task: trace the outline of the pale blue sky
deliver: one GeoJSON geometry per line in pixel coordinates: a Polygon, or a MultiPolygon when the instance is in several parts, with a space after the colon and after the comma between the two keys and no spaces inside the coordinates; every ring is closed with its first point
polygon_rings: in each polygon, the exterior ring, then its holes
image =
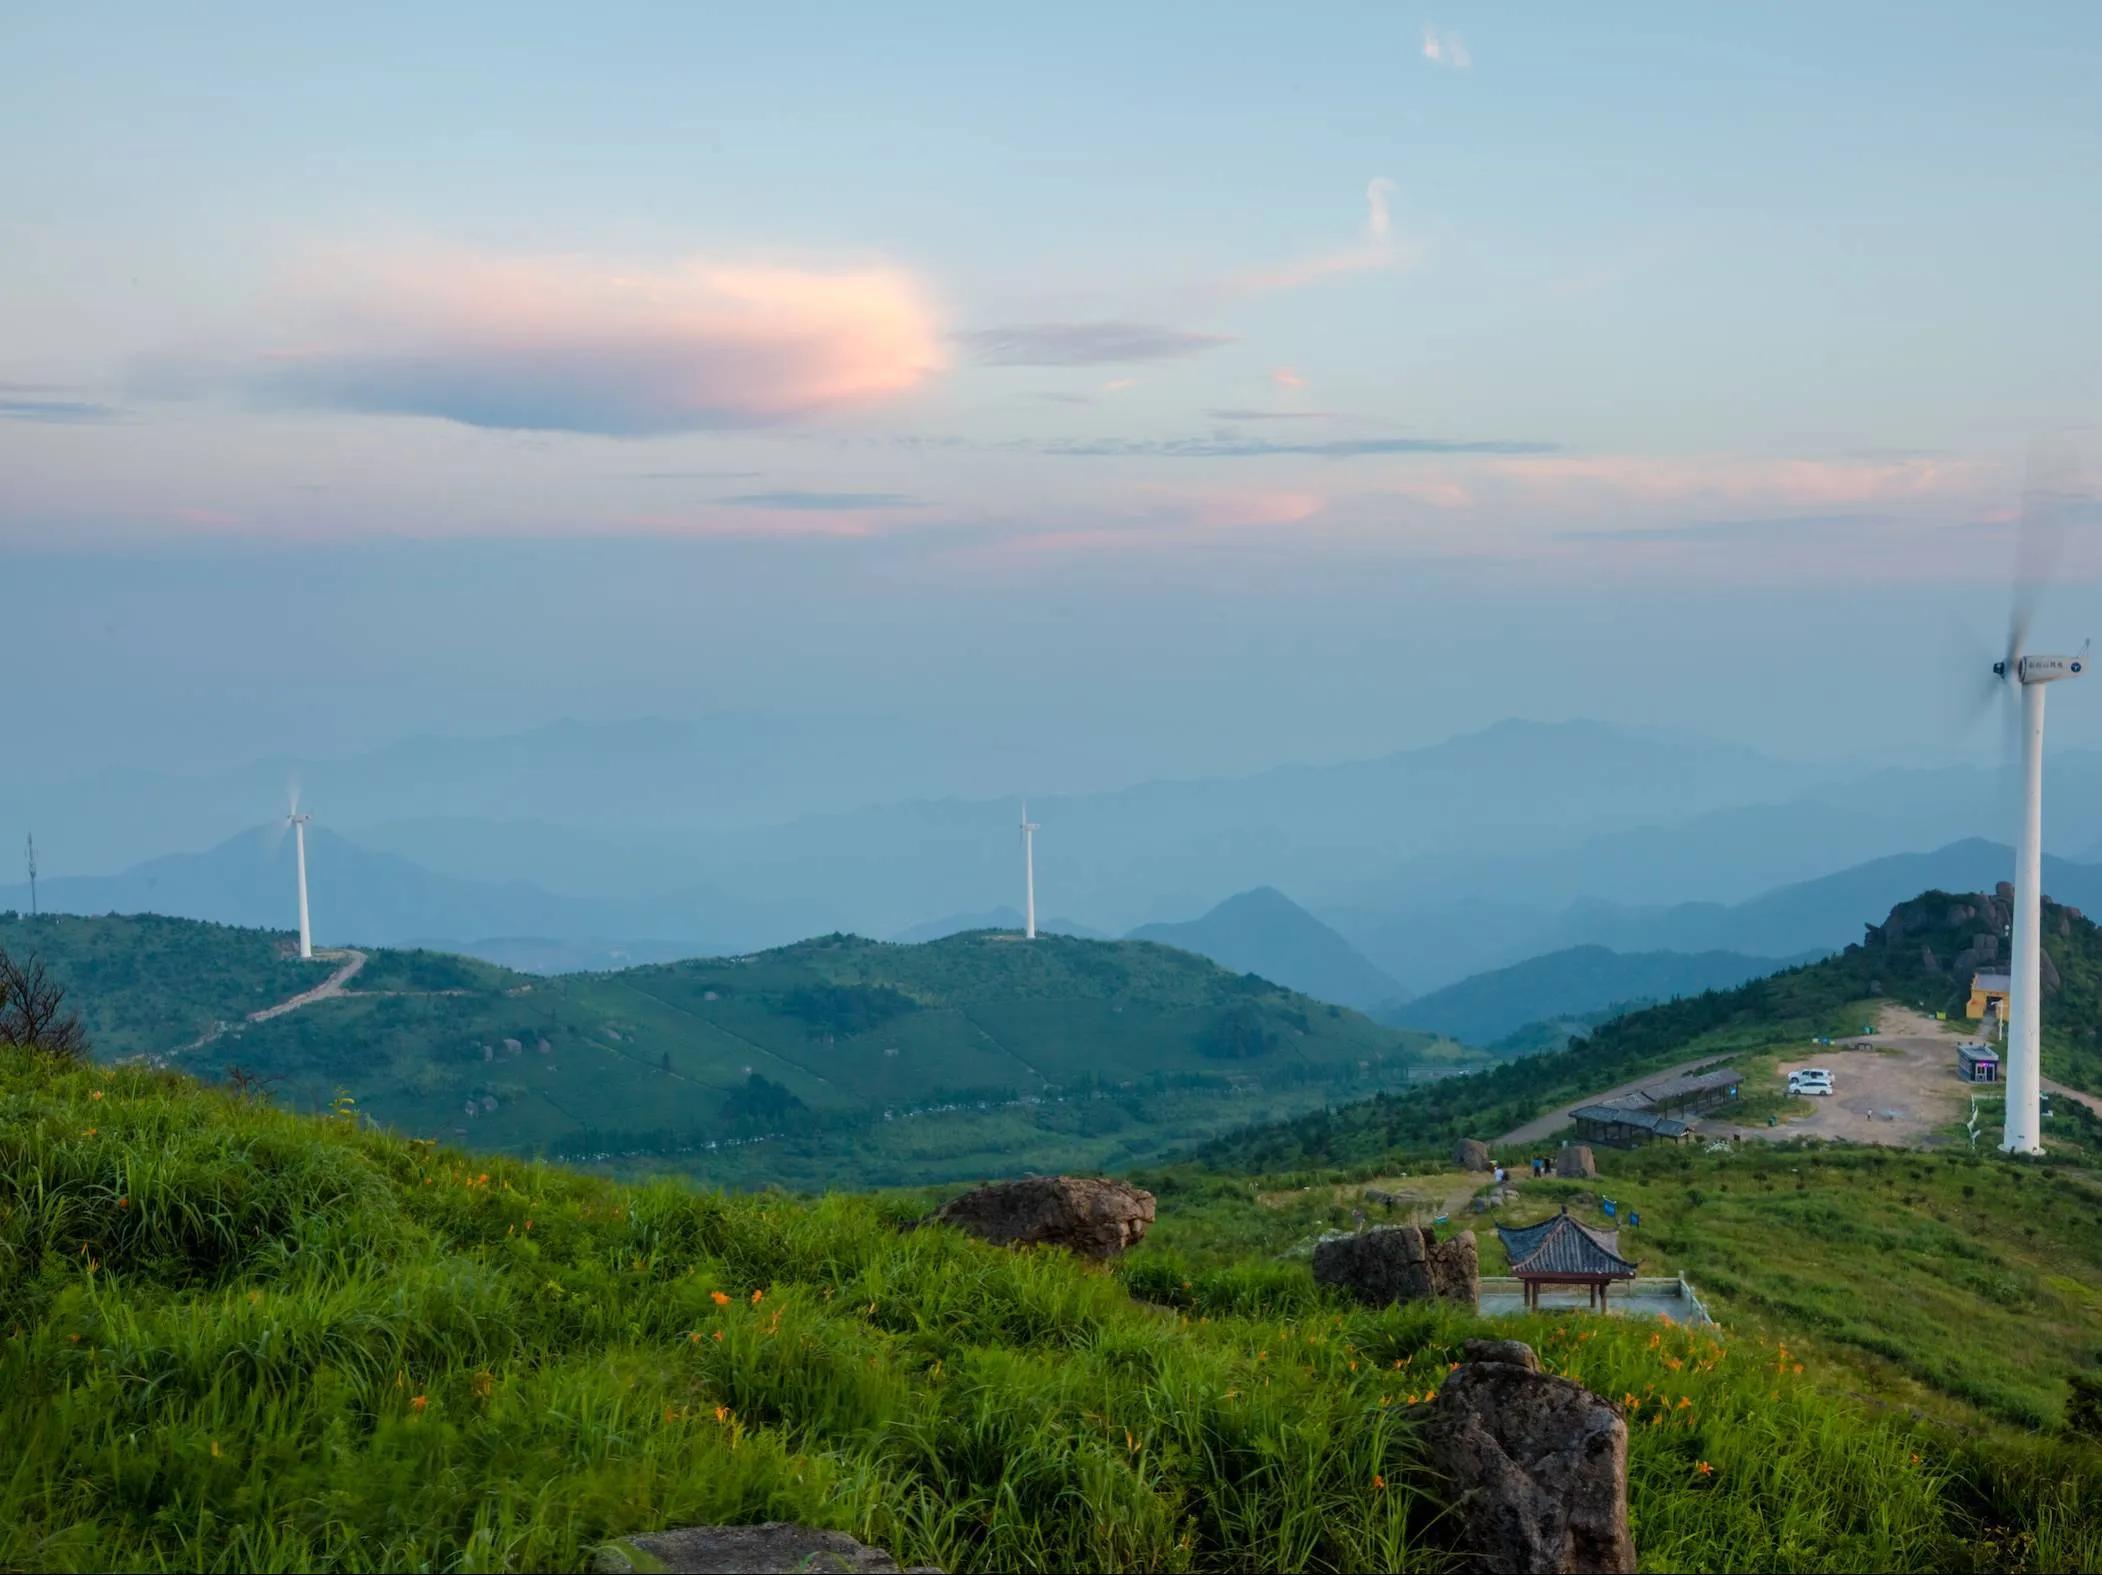
{"type": "MultiPolygon", "coordinates": [[[[1133,769],[1213,762],[1241,697],[1285,708],[1279,751],[1366,753],[1482,714],[1592,714],[1693,723],[1773,745],[1908,747],[1933,711],[1907,694],[1863,722],[1780,699],[1823,670],[1889,670],[1892,634],[1967,622],[1991,640],[2025,451],[2040,438],[2102,474],[2102,7],[1569,5],[536,7],[54,7],[0,23],[0,544],[68,593],[19,623],[80,653],[43,703],[102,752],[302,746],[412,726],[810,703],[852,674],[855,704],[985,715],[984,645],[1032,630],[1046,734],[1072,749],[1103,710],[1187,715],[1133,769]],[[1674,673],[1627,685],[1630,611],[1717,642],[1754,676],[1719,717],[1674,673]],[[302,632],[325,644],[330,716],[225,677],[226,664],[302,632]],[[1499,653],[1401,715],[1382,664],[1422,664],[1473,638],[1499,653]]],[[[2096,557],[2072,531],[2057,612],[2070,640],[2089,630],[2096,557]]]]}

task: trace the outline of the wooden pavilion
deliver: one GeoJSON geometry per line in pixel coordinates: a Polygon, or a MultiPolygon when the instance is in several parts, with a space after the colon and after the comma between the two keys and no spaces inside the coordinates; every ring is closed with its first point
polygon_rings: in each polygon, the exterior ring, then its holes
{"type": "Polygon", "coordinates": [[[1565,1206],[1559,1214],[1532,1226],[1496,1227],[1510,1262],[1512,1275],[1520,1280],[1527,1310],[1538,1310],[1540,1286],[1558,1284],[1584,1285],[1590,1290],[1590,1305],[1605,1312],[1609,1287],[1615,1280],[1634,1280],[1638,1266],[1618,1253],[1618,1230],[1595,1230],[1572,1217],[1565,1206]]]}

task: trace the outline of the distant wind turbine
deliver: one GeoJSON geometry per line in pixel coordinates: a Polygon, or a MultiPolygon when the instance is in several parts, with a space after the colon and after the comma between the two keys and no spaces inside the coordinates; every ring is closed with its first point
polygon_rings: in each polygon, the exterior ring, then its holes
{"type": "Polygon", "coordinates": [[[291,791],[286,822],[292,829],[295,837],[299,926],[299,954],[302,959],[311,959],[312,955],[304,833],[305,826],[311,822],[311,815],[299,813],[298,790],[296,784],[291,791]]]}
{"type": "Polygon", "coordinates": [[[1028,819],[1026,799],[1022,803],[1020,832],[1025,858],[1025,939],[1032,940],[1036,939],[1036,915],[1034,891],[1033,833],[1041,827],[1028,819]]]}

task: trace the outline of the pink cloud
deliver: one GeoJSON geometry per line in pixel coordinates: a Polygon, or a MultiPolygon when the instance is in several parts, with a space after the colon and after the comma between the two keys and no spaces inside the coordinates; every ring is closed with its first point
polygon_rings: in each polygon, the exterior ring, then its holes
{"type": "Polygon", "coordinates": [[[282,403],[442,418],[474,426],[630,436],[773,424],[874,404],[909,393],[944,365],[943,335],[920,285],[890,269],[821,270],[702,261],[640,266],[584,259],[500,257],[454,250],[330,262],[290,306],[296,338],[269,348],[233,374],[251,391],[282,403]]]}
{"type": "Polygon", "coordinates": [[[1275,387],[1286,392],[1302,391],[1308,387],[1308,380],[1290,367],[1279,367],[1270,372],[1270,380],[1275,387]]]}

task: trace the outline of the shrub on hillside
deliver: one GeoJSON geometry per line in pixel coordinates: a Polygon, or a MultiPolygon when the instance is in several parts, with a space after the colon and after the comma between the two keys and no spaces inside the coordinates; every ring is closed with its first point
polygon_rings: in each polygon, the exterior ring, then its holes
{"type": "Polygon", "coordinates": [[[66,990],[50,977],[41,959],[33,954],[27,964],[19,964],[0,947],[0,1042],[13,1044],[62,1060],[83,1060],[90,1051],[86,1033],[77,1014],[65,1008],[66,990]]]}

